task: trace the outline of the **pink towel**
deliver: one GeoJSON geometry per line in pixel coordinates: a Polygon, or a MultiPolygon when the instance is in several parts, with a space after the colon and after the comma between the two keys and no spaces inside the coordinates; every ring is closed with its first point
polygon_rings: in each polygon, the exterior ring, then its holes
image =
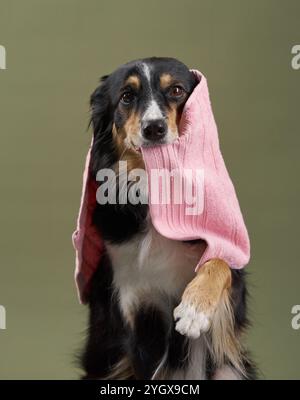
{"type": "MultiPolygon", "coordinates": [[[[219,258],[225,261],[232,268],[241,268],[249,262],[250,254],[250,245],[248,236],[234,188],[228,173],[220,151],[217,130],[211,107],[206,79],[200,72],[193,70],[199,82],[185,105],[179,127],[180,137],[171,144],[151,147],[141,148],[148,176],[150,200],[155,193],[151,193],[153,179],[150,171],[163,169],[170,172],[176,170],[183,182],[190,185],[194,190],[196,186],[196,172],[188,176],[185,171],[203,171],[201,211],[192,215],[188,209],[190,205],[185,202],[177,203],[172,195],[168,204],[154,204],[149,200],[150,213],[153,225],[159,233],[168,238],[175,240],[185,240],[202,239],[206,241],[207,245],[205,252],[195,267],[196,270],[207,261],[213,258],[219,258]]],[[[86,301],[90,279],[100,260],[103,249],[103,243],[98,233],[91,223],[91,216],[96,203],[96,183],[90,179],[89,169],[90,155],[89,151],[86,162],[80,211],[77,224],[77,230],[73,235],[73,241],[76,251],[76,268],[75,277],[80,298],[82,302],[86,301]]]]}
{"type": "Polygon", "coordinates": [[[79,298],[82,303],[86,302],[89,289],[90,280],[100,261],[103,253],[104,245],[102,238],[92,222],[93,211],[96,205],[96,200],[97,182],[91,177],[90,170],[90,156],[92,144],[91,143],[86,159],[83,177],[83,183],[81,201],[76,229],[72,236],[73,245],[76,251],[76,256],[75,279],[79,298]]]}

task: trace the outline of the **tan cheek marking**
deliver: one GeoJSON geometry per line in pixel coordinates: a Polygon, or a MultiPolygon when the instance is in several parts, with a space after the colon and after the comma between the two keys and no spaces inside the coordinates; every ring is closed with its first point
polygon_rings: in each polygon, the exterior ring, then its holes
{"type": "Polygon", "coordinates": [[[168,118],[168,127],[170,132],[176,137],[178,136],[178,127],[180,116],[178,112],[177,107],[174,105],[172,105],[170,110],[169,110],[167,114],[168,118]]]}
{"type": "Polygon", "coordinates": [[[136,143],[135,137],[136,138],[139,132],[140,128],[140,117],[138,113],[131,113],[131,114],[128,119],[124,125],[124,129],[128,142],[132,143],[136,143]]]}
{"type": "Polygon", "coordinates": [[[145,166],[141,153],[137,153],[133,151],[129,152],[131,153],[125,154],[127,155],[123,158],[127,161],[127,171],[129,172],[135,169],[145,169],[145,166]]]}
{"type": "Polygon", "coordinates": [[[134,150],[128,147],[125,142],[130,135],[131,127],[131,123],[128,124],[130,125],[125,128],[126,125],[118,131],[114,123],[112,131],[115,144],[117,149],[118,155],[120,161],[127,161],[127,168],[128,172],[134,169],[145,169],[144,162],[141,153],[134,150]]]}
{"type": "Polygon", "coordinates": [[[118,154],[119,158],[124,150],[124,141],[125,137],[123,132],[122,130],[118,131],[114,123],[113,125],[112,132],[115,145],[117,149],[118,154]]]}
{"type": "Polygon", "coordinates": [[[162,89],[164,89],[171,85],[171,84],[173,80],[172,76],[171,75],[167,73],[163,73],[160,77],[160,85],[162,89]]]}
{"type": "Polygon", "coordinates": [[[131,85],[135,87],[137,89],[141,88],[140,87],[140,80],[137,75],[133,75],[129,77],[128,78],[125,83],[125,85],[131,85]]]}

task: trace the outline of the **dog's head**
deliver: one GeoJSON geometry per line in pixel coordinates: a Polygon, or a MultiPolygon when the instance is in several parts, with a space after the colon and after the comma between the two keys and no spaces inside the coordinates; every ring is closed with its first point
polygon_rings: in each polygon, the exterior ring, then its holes
{"type": "Polygon", "coordinates": [[[100,85],[91,96],[92,121],[94,132],[94,140],[98,149],[97,143],[107,149],[104,165],[111,164],[113,154],[118,154],[119,158],[126,152],[130,154],[138,152],[141,146],[149,146],[172,143],[178,136],[178,126],[184,104],[196,85],[196,79],[187,66],[174,58],[158,58],[154,57],[130,62],[122,66],[111,74],[102,78],[100,85]]]}

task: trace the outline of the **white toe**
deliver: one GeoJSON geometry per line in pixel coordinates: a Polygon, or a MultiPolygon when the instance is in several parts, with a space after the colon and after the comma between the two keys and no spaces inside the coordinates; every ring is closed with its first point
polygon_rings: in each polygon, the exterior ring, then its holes
{"type": "Polygon", "coordinates": [[[183,317],[184,315],[184,308],[183,303],[180,303],[174,310],[174,319],[176,320],[183,317]]]}
{"type": "Polygon", "coordinates": [[[191,322],[188,318],[181,318],[176,324],[176,325],[175,329],[180,333],[183,335],[186,335],[190,328],[191,322]]]}
{"type": "Polygon", "coordinates": [[[194,307],[183,302],[181,302],[178,307],[175,308],[174,313],[174,318],[177,322],[175,328],[178,332],[191,338],[195,339],[199,337],[202,332],[208,332],[210,325],[210,319],[208,315],[203,312],[199,312],[194,307]]]}

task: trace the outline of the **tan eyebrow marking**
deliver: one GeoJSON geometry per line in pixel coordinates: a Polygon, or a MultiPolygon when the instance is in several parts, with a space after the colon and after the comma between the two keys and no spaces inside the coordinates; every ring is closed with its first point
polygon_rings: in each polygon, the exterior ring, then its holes
{"type": "Polygon", "coordinates": [[[169,74],[167,73],[163,73],[160,77],[160,84],[161,88],[165,89],[166,87],[170,86],[173,81],[173,77],[169,74]]]}
{"type": "Polygon", "coordinates": [[[125,83],[125,85],[131,85],[137,88],[138,90],[140,86],[140,80],[138,76],[134,75],[128,77],[125,83]]]}

